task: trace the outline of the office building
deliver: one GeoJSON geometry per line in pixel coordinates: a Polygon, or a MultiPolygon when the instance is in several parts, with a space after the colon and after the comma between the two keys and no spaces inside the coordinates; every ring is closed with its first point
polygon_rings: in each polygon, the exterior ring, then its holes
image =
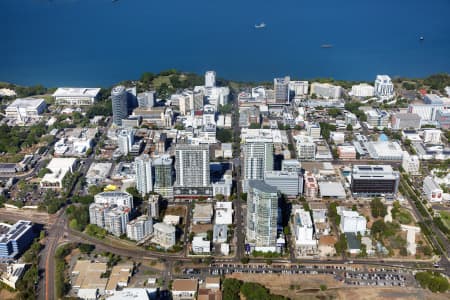
{"type": "Polygon", "coordinates": [[[320,139],[321,137],[321,129],[319,124],[311,123],[309,123],[306,127],[308,136],[312,137],[314,139],[320,139]]]}
{"type": "Polygon", "coordinates": [[[429,202],[441,202],[443,199],[443,191],[441,187],[437,184],[431,176],[426,176],[423,182],[423,190],[429,202]]]}
{"type": "Polygon", "coordinates": [[[117,126],[121,126],[122,124],[122,119],[125,119],[128,115],[128,107],[127,92],[124,86],[119,85],[119,86],[114,87],[111,92],[112,105],[113,117],[113,123],[117,126]]]}
{"type": "Polygon", "coordinates": [[[382,129],[389,126],[388,125],[390,120],[389,115],[386,111],[382,111],[378,109],[372,109],[365,112],[367,119],[367,124],[368,124],[372,127],[379,128],[377,129],[382,129]]]}
{"type": "Polygon", "coordinates": [[[275,171],[265,171],[264,182],[271,186],[276,187],[279,192],[289,197],[295,197],[303,193],[303,178],[300,172],[275,171]]]}
{"type": "Polygon", "coordinates": [[[151,108],[155,105],[156,99],[156,91],[145,91],[147,92],[140,93],[137,95],[137,99],[138,105],[140,108],[151,108]]]}
{"type": "Polygon", "coordinates": [[[351,91],[351,95],[355,97],[359,97],[363,98],[366,97],[373,97],[374,95],[374,87],[368,84],[362,83],[361,84],[355,85],[353,85],[351,91]]]}
{"type": "Polygon", "coordinates": [[[243,167],[244,191],[248,189],[247,182],[249,180],[264,180],[264,172],[273,170],[273,165],[274,161],[273,154],[273,142],[268,139],[252,139],[247,141],[246,141],[243,147],[243,167]]]}
{"type": "Polygon", "coordinates": [[[422,121],[436,121],[438,111],[441,110],[449,109],[450,105],[440,104],[410,104],[408,107],[408,113],[415,113],[419,115],[421,117],[422,121]]]}
{"type": "Polygon", "coordinates": [[[162,247],[166,249],[170,248],[174,246],[176,242],[175,227],[172,225],[167,224],[160,222],[162,223],[157,223],[153,225],[154,236],[152,240],[153,242],[158,244],[162,247]]]}
{"type": "Polygon", "coordinates": [[[317,246],[317,241],[314,237],[314,227],[311,218],[310,212],[305,210],[301,208],[294,209],[294,224],[295,242],[297,248],[301,248],[302,252],[306,250],[314,250],[317,246]]]}
{"type": "Polygon", "coordinates": [[[421,118],[418,114],[412,113],[397,113],[392,116],[391,125],[392,125],[392,129],[396,130],[411,129],[419,129],[421,126],[421,118]]]}
{"type": "Polygon", "coordinates": [[[425,129],[423,135],[424,137],[423,142],[427,144],[441,144],[441,130],[437,129],[425,129]]]}
{"type": "Polygon", "coordinates": [[[36,118],[40,116],[45,110],[47,106],[45,100],[41,98],[19,98],[14,100],[11,104],[6,107],[5,112],[6,117],[13,119],[16,119],[21,122],[25,122],[29,118],[36,118]]]}
{"type": "Polygon", "coordinates": [[[368,196],[391,195],[395,195],[397,192],[400,179],[400,175],[398,171],[394,171],[390,165],[354,165],[351,176],[351,190],[354,195],[368,196]]]}
{"type": "Polygon", "coordinates": [[[308,136],[299,135],[294,137],[295,140],[296,138],[297,155],[297,159],[304,160],[314,160],[316,155],[316,145],[314,142],[312,137],[308,136]]]}
{"type": "Polygon", "coordinates": [[[375,142],[366,142],[365,145],[368,151],[371,158],[377,160],[402,160],[403,151],[399,143],[395,141],[394,142],[388,141],[379,141],[375,142]]]}
{"type": "Polygon", "coordinates": [[[214,71],[207,71],[205,74],[205,87],[208,88],[212,88],[216,86],[216,72],[214,71]]]}
{"type": "Polygon", "coordinates": [[[256,251],[276,251],[277,228],[278,212],[278,193],[276,188],[266,184],[260,180],[249,180],[249,190],[247,198],[247,209],[246,238],[248,243],[254,246],[256,251]]]}
{"type": "Polygon", "coordinates": [[[122,129],[119,134],[118,137],[118,144],[120,152],[124,155],[128,155],[132,150],[132,149],[134,142],[134,130],[130,129],[122,129]]]}
{"type": "Polygon", "coordinates": [[[52,172],[45,174],[40,183],[41,188],[59,189],[63,188],[63,183],[62,185],[63,180],[68,173],[74,173],[77,163],[77,158],[53,158],[50,163],[45,167],[52,172]]]}
{"type": "Polygon", "coordinates": [[[154,190],[158,193],[165,197],[171,197],[173,190],[173,174],[172,165],[173,159],[168,155],[164,155],[157,158],[153,161],[154,170],[155,174],[154,190]]]}
{"type": "Polygon", "coordinates": [[[159,205],[160,195],[156,194],[151,194],[149,196],[147,208],[147,215],[152,218],[159,218],[159,205]]]}
{"type": "Polygon", "coordinates": [[[402,163],[402,167],[404,171],[411,175],[420,175],[420,161],[418,156],[416,155],[411,155],[406,151],[404,151],[403,154],[402,163]]]}
{"type": "Polygon", "coordinates": [[[182,187],[206,187],[210,186],[210,173],[209,162],[210,158],[209,151],[209,146],[203,144],[197,145],[181,144],[177,144],[175,149],[176,155],[175,163],[176,177],[176,185],[182,187]]]}
{"type": "Polygon", "coordinates": [[[219,202],[219,201],[215,203],[215,224],[218,225],[230,225],[232,224],[233,216],[232,202],[219,202]]]}
{"type": "Polygon", "coordinates": [[[145,154],[135,159],[136,177],[136,188],[143,196],[153,191],[152,167],[152,161],[149,155],[145,154]]]}
{"type": "Polygon", "coordinates": [[[438,110],[436,114],[436,120],[438,124],[439,127],[443,129],[448,130],[450,129],[450,109],[441,109],[443,110],[438,110]]]}
{"type": "Polygon", "coordinates": [[[376,96],[381,100],[389,100],[393,98],[395,94],[394,93],[394,86],[391,80],[391,78],[387,75],[377,75],[374,86],[375,91],[374,92],[375,96],[376,96]]]}
{"type": "Polygon", "coordinates": [[[63,87],[57,89],[52,96],[54,97],[55,101],[55,105],[60,105],[81,106],[90,105],[94,104],[98,96],[101,89],[99,88],[75,88],[63,87]]]}
{"type": "Polygon", "coordinates": [[[337,181],[322,181],[318,183],[320,192],[320,196],[323,198],[327,198],[344,199],[346,198],[346,193],[344,188],[341,182],[337,181]]]}
{"type": "Polygon", "coordinates": [[[339,159],[344,160],[355,160],[356,158],[356,150],[354,146],[348,145],[340,145],[342,146],[337,146],[337,152],[339,159]]]}
{"type": "Polygon", "coordinates": [[[296,172],[298,173],[302,171],[301,165],[300,161],[299,161],[295,159],[283,159],[281,163],[281,170],[283,171],[292,172],[296,172]]]}
{"type": "MultiPolygon", "coordinates": [[[[28,249],[36,235],[33,229],[33,225],[31,221],[19,220],[12,226],[8,225],[8,228],[6,232],[0,235],[0,260],[16,259],[24,252],[28,249]]],[[[4,226],[6,224],[1,224],[4,226]]]]}
{"type": "Polygon", "coordinates": [[[141,216],[131,221],[127,224],[126,231],[127,237],[132,240],[136,241],[140,241],[146,237],[153,233],[153,222],[151,217],[145,216],[141,216]]]}
{"type": "Polygon", "coordinates": [[[333,99],[337,99],[341,98],[342,90],[341,86],[337,86],[327,83],[323,83],[313,82],[311,86],[311,95],[313,94],[320,98],[333,99]]]}
{"type": "Polygon", "coordinates": [[[275,100],[276,103],[288,103],[289,101],[289,86],[290,78],[291,77],[287,76],[283,78],[274,78],[274,82],[275,100]]]}
{"type": "Polygon", "coordinates": [[[294,97],[301,97],[307,95],[308,95],[308,88],[309,84],[308,81],[289,81],[289,91],[294,94],[294,97]]]}
{"type": "Polygon", "coordinates": [[[338,213],[341,217],[340,228],[343,233],[361,233],[361,235],[364,235],[367,229],[366,224],[367,226],[367,221],[365,217],[361,215],[356,211],[352,211],[344,209],[341,206],[339,210],[338,209],[338,213]]]}

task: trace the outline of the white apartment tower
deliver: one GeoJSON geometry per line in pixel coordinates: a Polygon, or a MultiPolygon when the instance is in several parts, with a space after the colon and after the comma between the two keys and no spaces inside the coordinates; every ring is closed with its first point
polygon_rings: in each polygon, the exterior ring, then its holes
{"type": "Polygon", "coordinates": [[[249,183],[249,191],[247,201],[248,206],[247,211],[246,236],[247,242],[254,245],[256,251],[275,251],[276,249],[277,228],[278,212],[278,196],[276,188],[266,184],[260,180],[251,180],[249,183]]]}
{"type": "Polygon", "coordinates": [[[375,82],[374,89],[374,93],[379,99],[384,100],[388,100],[393,98],[394,96],[394,86],[392,82],[390,77],[387,75],[377,75],[375,82]]]}
{"type": "Polygon", "coordinates": [[[118,144],[120,152],[124,155],[127,155],[131,150],[132,146],[134,143],[134,134],[133,130],[132,130],[125,129],[121,130],[118,136],[118,144]]]}
{"type": "Polygon", "coordinates": [[[136,157],[135,161],[136,175],[136,187],[139,192],[143,195],[150,193],[153,189],[152,166],[152,161],[149,155],[145,154],[139,157],[136,157]]]}
{"type": "Polygon", "coordinates": [[[127,224],[126,231],[126,233],[128,238],[135,241],[139,241],[143,239],[153,233],[153,223],[152,218],[151,218],[147,216],[141,216],[131,221],[127,224]]]}
{"type": "Polygon", "coordinates": [[[205,87],[207,88],[211,88],[216,86],[216,72],[214,71],[207,71],[205,74],[205,87]]]}
{"type": "Polygon", "coordinates": [[[243,165],[243,178],[244,182],[243,185],[244,191],[247,191],[247,180],[263,180],[264,178],[265,171],[272,171],[274,162],[273,155],[273,142],[269,140],[261,139],[256,139],[254,140],[249,140],[244,144],[243,151],[244,158],[243,165]]]}
{"type": "Polygon", "coordinates": [[[176,157],[175,161],[176,177],[176,185],[183,187],[206,187],[210,185],[210,171],[209,164],[210,160],[209,153],[209,146],[204,144],[197,145],[183,144],[178,144],[176,147],[176,157]]]}

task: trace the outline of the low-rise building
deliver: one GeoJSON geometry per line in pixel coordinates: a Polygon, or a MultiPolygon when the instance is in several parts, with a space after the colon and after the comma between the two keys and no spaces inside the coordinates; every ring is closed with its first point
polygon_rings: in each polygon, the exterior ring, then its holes
{"type": "Polygon", "coordinates": [[[366,232],[367,228],[367,221],[365,217],[361,215],[356,211],[347,210],[347,209],[342,207],[338,207],[338,213],[341,217],[340,228],[343,233],[361,233],[362,235],[366,232]]]}
{"type": "Polygon", "coordinates": [[[59,189],[63,188],[62,182],[67,173],[73,173],[75,169],[77,162],[77,158],[53,158],[46,167],[46,168],[52,172],[45,174],[40,183],[41,188],[59,189]]]}
{"type": "Polygon", "coordinates": [[[412,113],[398,113],[393,115],[391,121],[392,129],[396,130],[411,129],[419,129],[421,126],[421,118],[418,114],[412,113]]]}
{"type": "Polygon", "coordinates": [[[414,175],[419,175],[420,173],[420,161],[418,156],[416,155],[411,155],[406,151],[404,151],[402,161],[402,166],[403,170],[409,174],[414,175]]]}
{"type": "Polygon", "coordinates": [[[306,197],[313,198],[317,197],[319,191],[317,182],[315,176],[311,173],[307,172],[305,176],[305,180],[304,191],[306,197]]]}
{"type": "Polygon", "coordinates": [[[158,244],[162,247],[166,249],[170,248],[174,246],[176,242],[175,228],[173,225],[169,225],[164,223],[156,223],[153,227],[154,232],[154,236],[152,240],[153,242],[158,244]]]}
{"type": "Polygon", "coordinates": [[[341,97],[342,90],[342,86],[337,86],[327,83],[323,83],[314,82],[311,86],[311,94],[315,94],[317,97],[333,99],[337,99],[341,97]]]}
{"type": "Polygon", "coordinates": [[[195,300],[196,298],[197,291],[198,287],[198,280],[196,279],[175,279],[172,284],[172,296],[173,300],[195,300]]]}
{"type": "Polygon", "coordinates": [[[192,217],[194,225],[195,224],[210,224],[212,219],[213,213],[213,211],[212,204],[208,203],[206,204],[196,204],[194,208],[193,219],[192,217]]]}
{"type": "Polygon", "coordinates": [[[218,224],[231,225],[233,221],[233,215],[232,202],[216,202],[215,207],[215,224],[218,224]]]}
{"type": "Polygon", "coordinates": [[[284,194],[289,197],[295,197],[303,193],[303,177],[300,172],[277,171],[266,171],[264,177],[264,182],[269,185],[276,187],[280,193],[284,194]]]}
{"type": "Polygon", "coordinates": [[[374,95],[374,87],[370,85],[365,83],[360,83],[362,84],[354,85],[353,84],[351,91],[351,95],[355,97],[373,97],[374,95]]]}
{"type": "Polygon", "coordinates": [[[294,137],[296,140],[297,156],[298,159],[307,160],[314,160],[316,155],[316,145],[314,142],[312,137],[308,136],[305,136],[299,135],[294,137]]]}
{"type": "Polygon", "coordinates": [[[344,188],[340,182],[327,182],[323,181],[318,183],[321,197],[330,198],[345,199],[346,195],[345,189],[344,188]]]}
{"type": "Polygon", "coordinates": [[[213,242],[216,243],[224,243],[227,241],[228,235],[228,226],[224,224],[215,224],[213,228],[213,242]]]}
{"type": "Polygon", "coordinates": [[[435,182],[431,176],[426,176],[423,182],[423,190],[429,202],[441,202],[443,199],[443,191],[441,187],[435,182]]]}
{"type": "Polygon", "coordinates": [[[378,141],[376,142],[367,142],[366,145],[368,151],[371,158],[377,160],[402,160],[403,153],[402,149],[398,142],[384,141],[378,141]]]}
{"type": "Polygon", "coordinates": [[[99,185],[105,181],[109,176],[109,174],[112,168],[112,163],[106,162],[107,163],[95,162],[93,163],[92,163],[86,175],[86,183],[89,185],[99,185]]]}
{"type": "Polygon", "coordinates": [[[45,100],[41,98],[18,98],[11,103],[5,110],[5,116],[12,119],[16,119],[20,122],[26,123],[27,119],[32,118],[36,118],[40,116],[45,110],[47,106],[45,100]]]}
{"type": "Polygon", "coordinates": [[[343,145],[337,147],[337,151],[339,159],[346,160],[355,160],[356,158],[356,150],[354,146],[350,145],[343,145]]]}
{"type": "Polygon", "coordinates": [[[101,89],[99,88],[75,88],[63,87],[58,89],[54,92],[53,96],[55,100],[55,105],[63,105],[78,106],[91,105],[95,102],[98,96],[101,89]]]}
{"type": "Polygon", "coordinates": [[[114,293],[117,289],[121,289],[128,286],[131,277],[133,273],[134,268],[132,264],[120,264],[112,267],[108,282],[106,286],[106,292],[109,293],[114,293]]]}
{"type": "Polygon", "coordinates": [[[304,254],[309,253],[317,248],[317,241],[314,237],[314,228],[309,211],[305,211],[305,210],[301,208],[297,208],[294,212],[294,227],[296,244],[297,250],[304,254]]]}
{"type": "Polygon", "coordinates": [[[192,250],[194,254],[210,254],[211,250],[211,246],[210,243],[212,243],[208,240],[207,240],[206,236],[202,235],[197,235],[193,237],[192,244],[192,250]]]}
{"type": "Polygon", "coordinates": [[[14,289],[16,289],[16,285],[18,281],[22,278],[25,273],[27,266],[26,264],[1,264],[0,267],[0,282],[14,289]]]}
{"type": "Polygon", "coordinates": [[[105,289],[107,284],[108,278],[101,275],[106,274],[107,268],[107,263],[93,262],[89,260],[77,260],[73,269],[71,273],[71,279],[72,287],[77,294],[79,298],[88,300],[95,299],[105,294],[105,289]]]}

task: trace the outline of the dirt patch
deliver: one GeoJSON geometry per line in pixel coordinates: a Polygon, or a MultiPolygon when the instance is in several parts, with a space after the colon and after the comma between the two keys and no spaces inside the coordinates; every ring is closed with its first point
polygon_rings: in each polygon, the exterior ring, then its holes
{"type": "Polygon", "coordinates": [[[5,289],[1,289],[0,292],[0,299],[7,300],[12,300],[16,299],[16,292],[11,292],[5,289]]]}
{"type": "Polygon", "coordinates": [[[358,288],[353,287],[349,288],[345,288],[337,290],[337,298],[344,300],[365,299],[369,300],[382,299],[387,299],[391,300],[402,299],[413,300],[426,299],[441,300],[448,299],[446,295],[434,294],[428,291],[422,289],[412,288],[390,288],[374,287],[370,287],[358,288]]]}
{"type": "Polygon", "coordinates": [[[165,213],[167,215],[176,215],[182,217],[180,218],[184,218],[186,214],[186,208],[185,206],[177,205],[169,205],[166,210],[165,213]]]}
{"type": "Polygon", "coordinates": [[[196,233],[203,233],[208,231],[209,230],[213,230],[213,225],[211,224],[193,224],[192,227],[191,232],[196,233]]]}

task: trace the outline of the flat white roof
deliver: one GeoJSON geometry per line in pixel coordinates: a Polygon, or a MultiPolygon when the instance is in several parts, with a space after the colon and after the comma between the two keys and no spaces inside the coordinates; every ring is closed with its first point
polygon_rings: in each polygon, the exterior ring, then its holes
{"type": "Polygon", "coordinates": [[[53,158],[49,163],[46,168],[52,171],[52,172],[56,172],[61,169],[65,169],[67,170],[71,168],[72,168],[77,159],[75,158],[53,158]]]}
{"type": "Polygon", "coordinates": [[[7,107],[10,108],[36,108],[40,106],[45,100],[41,98],[19,98],[15,100],[7,107]]]}
{"type": "Polygon", "coordinates": [[[332,197],[345,198],[346,194],[344,189],[341,183],[337,182],[319,182],[319,187],[321,196],[324,197],[332,197]]]}
{"type": "Polygon", "coordinates": [[[102,89],[98,88],[81,88],[65,87],[61,87],[56,90],[53,95],[55,97],[96,97],[100,91],[102,89]]]}

